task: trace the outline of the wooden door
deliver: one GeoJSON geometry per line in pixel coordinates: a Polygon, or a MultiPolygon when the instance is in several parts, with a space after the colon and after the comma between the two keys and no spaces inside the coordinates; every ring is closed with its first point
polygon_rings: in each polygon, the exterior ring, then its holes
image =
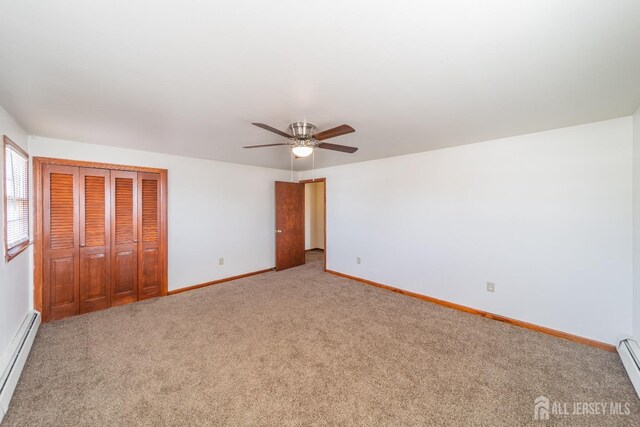
{"type": "Polygon", "coordinates": [[[112,241],[111,280],[111,305],[118,305],[137,301],[138,288],[137,283],[138,279],[137,268],[138,242],[138,194],[137,172],[121,171],[112,170],[111,175],[111,237],[112,241]]]}
{"type": "Polygon", "coordinates": [[[87,168],[79,168],[80,192],[80,250],[80,270],[79,274],[80,288],[80,314],[110,307],[110,272],[111,256],[110,249],[111,245],[110,236],[110,171],[105,169],[87,168]]]}
{"type": "Polygon", "coordinates": [[[160,296],[162,287],[163,258],[162,254],[163,249],[161,244],[162,240],[161,213],[160,175],[156,173],[140,173],[138,175],[138,243],[138,300],[160,296]]]}
{"type": "Polygon", "coordinates": [[[79,313],[80,304],[79,293],[79,173],[79,167],[53,165],[45,165],[43,171],[43,203],[46,214],[43,219],[43,275],[44,287],[43,302],[46,318],[50,320],[58,319],[79,313]]]}
{"type": "Polygon", "coordinates": [[[285,182],[276,182],[275,195],[276,217],[276,270],[282,270],[304,264],[305,262],[304,193],[304,184],[285,182]]]}

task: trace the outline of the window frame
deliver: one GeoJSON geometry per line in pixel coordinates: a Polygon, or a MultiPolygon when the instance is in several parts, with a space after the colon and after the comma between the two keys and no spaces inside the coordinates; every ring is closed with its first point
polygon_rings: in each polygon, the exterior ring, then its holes
{"type": "Polygon", "coordinates": [[[29,165],[30,159],[29,154],[5,135],[3,135],[2,155],[3,167],[3,210],[4,215],[3,219],[4,225],[4,237],[5,263],[10,261],[24,251],[32,242],[30,232],[30,188],[29,165]],[[8,235],[7,212],[8,205],[7,200],[7,177],[6,158],[7,146],[9,146],[20,154],[26,158],[27,166],[27,195],[26,199],[28,215],[27,216],[27,240],[26,240],[11,247],[8,246],[8,235]]]}

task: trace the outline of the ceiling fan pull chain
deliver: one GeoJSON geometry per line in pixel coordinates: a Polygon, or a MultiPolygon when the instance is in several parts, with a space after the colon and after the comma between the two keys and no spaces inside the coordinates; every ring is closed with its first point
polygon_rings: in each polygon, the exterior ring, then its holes
{"type": "Polygon", "coordinates": [[[312,153],[312,178],[314,182],[315,180],[315,148],[312,153]]]}
{"type": "Polygon", "coordinates": [[[294,155],[292,150],[290,150],[290,164],[291,170],[290,181],[292,182],[294,181],[293,172],[294,155]]]}

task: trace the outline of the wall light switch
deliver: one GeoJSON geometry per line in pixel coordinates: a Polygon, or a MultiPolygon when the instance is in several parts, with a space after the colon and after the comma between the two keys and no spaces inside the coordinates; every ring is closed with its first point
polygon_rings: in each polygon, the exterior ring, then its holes
{"type": "Polygon", "coordinates": [[[486,290],[489,292],[495,292],[495,284],[491,282],[487,282],[486,285],[486,290]]]}
{"type": "Polygon", "coordinates": [[[356,263],[359,264],[361,264],[361,258],[359,257],[356,258],[356,263]]]}
{"type": "Polygon", "coordinates": [[[219,265],[224,265],[224,258],[219,258],[219,265]]]}

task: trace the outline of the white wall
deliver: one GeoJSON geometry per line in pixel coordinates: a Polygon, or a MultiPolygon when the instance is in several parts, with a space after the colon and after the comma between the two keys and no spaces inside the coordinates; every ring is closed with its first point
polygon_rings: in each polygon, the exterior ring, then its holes
{"type": "MultiPolygon", "coordinates": [[[[0,261],[0,369],[4,368],[3,362],[7,356],[7,352],[9,345],[19,328],[27,313],[32,307],[32,286],[30,262],[32,247],[28,249],[7,263],[4,257],[4,232],[0,230],[1,237],[2,257],[0,261]]],[[[1,106],[0,109],[0,137],[6,135],[23,149],[27,150],[28,140],[26,134],[5,111],[1,106]]],[[[0,180],[4,178],[4,155],[3,152],[0,156],[0,180]]],[[[4,224],[4,205],[0,204],[0,224],[4,224]]],[[[4,200],[4,186],[0,181],[0,200],[4,200]]]]}
{"type": "Polygon", "coordinates": [[[318,182],[316,183],[309,183],[305,184],[305,249],[324,249],[324,182],[318,182]]]}
{"type": "Polygon", "coordinates": [[[324,201],[324,182],[320,182],[313,184],[315,187],[315,216],[314,214],[315,222],[315,232],[314,237],[313,248],[324,249],[324,208],[325,210],[324,201]]]}
{"type": "Polygon", "coordinates": [[[168,169],[168,233],[169,291],[218,279],[274,267],[274,184],[276,180],[288,181],[290,176],[288,171],[249,166],[74,142],[37,137],[30,137],[29,146],[33,156],[49,157],[155,167],[168,169]],[[224,265],[218,265],[218,258],[224,258],[224,265]]]}
{"type": "Polygon", "coordinates": [[[636,337],[640,337],[640,107],[633,116],[633,283],[634,287],[633,298],[633,333],[636,337]]]}
{"type": "Polygon", "coordinates": [[[312,245],[313,235],[315,231],[314,217],[315,191],[315,185],[311,184],[305,184],[305,250],[312,249],[313,247],[312,245]]]}
{"type": "MultiPolygon", "coordinates": [[[[317,170],[314,175],[327,178],[327,221],[328,269],[612,344],[619,335],[632,332],[632,118],[627,117],[602,122],[410,155],[317,170]],[[496,293],[485,291],[487,281],[495,282],[496,293]],[[363,260],[361,265],[355,264],[358,256],[363,260]]],[[[310,173],[301,173],[302,180],[310,173]]]]}

